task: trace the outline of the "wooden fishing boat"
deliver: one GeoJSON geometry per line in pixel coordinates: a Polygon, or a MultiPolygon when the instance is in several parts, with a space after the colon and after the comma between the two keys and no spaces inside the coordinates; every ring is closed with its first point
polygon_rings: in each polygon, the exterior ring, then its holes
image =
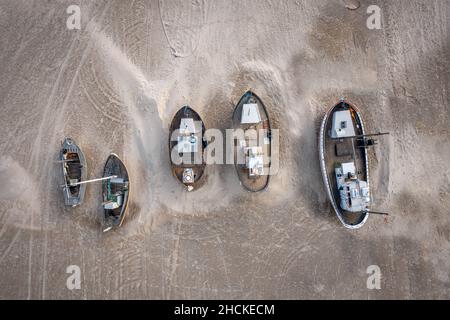
{"type": "Polygon", "coordinates": [[[353,105],[341,98],[341,101],[331,108],[324,117],[321,125],[319,141],[320,162],[323,179],[329,200],[340,221],[346,228],[355,229],[362,227],[367,220],[370,212],[377,213],[370,210],[371,201],[369,167],[368,148],[375,144],[375,140],[368,138],[369,136],[380,135],[388,133],[366,134],[360,111],[353,105]]]}
{"type": "Polygon", "coordinates": [[[62,165],[62,169],[64,182],[62,186],[65,205],[73,207],[79,205],[83,202],[86,186],[87,185],[79,183],[86,180],[87,172],[86,161],[84,155],[73,139],[66,137],[62,144],[60,152],[59,161],[62,165]]]}
{"type": "Polygon", "coordinates": [[[236,106],[233,113],[232,120],[232,124],[234,131],[234,160],[235,166],[240,182],[245,189],[252,192],[257,192],[263,190],[268,187],[270,174],[271,140],[271,127],[269,117],[266,109],[260,98],[254,92],[248,91],[242,97],[236,106]]]}
{"type": "Polygon", "coordinates": [[[175,114],[170,127],[169,148],[172,170],[173,175],[190,191],[197,189],[201,186],[206,165],[203,155],[203,151],[207,144],[204,136],[205,132],[205,127],[200,115],[188,106],[184,106],[175,114]]]}
{"type": "Polygon", "coordinates": [[[103,231],[105,232],[115,227],[121,226],[124,220],[126,213],[129,199],[130,189],[128,172],[124,164],[117,155],[112,153],[108,158],[105,164],[103,175],[102,191],[103,197],[103,231]]]}

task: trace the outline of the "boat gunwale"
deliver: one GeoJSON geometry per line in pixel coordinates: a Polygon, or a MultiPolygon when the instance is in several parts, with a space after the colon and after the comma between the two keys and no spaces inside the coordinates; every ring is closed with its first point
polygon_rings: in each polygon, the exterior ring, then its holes
{"type": "MultiPolygon", "coordinates": [[[[364,212],[364,217],[359,223],[355,224],[350,224],[346,223],[342,215],[335,198],[331,192],[331,188],[326,165],[325,160],[325,132],[330,115],[333,113],[336,107],[343,103],[347,104],[349,107],[353,108],[356,114],[361,125],[361,130],[364,136],[365,132],[364,123],[359,109],[356,105],[352,103],[347,100],[341,100],[334,104],[326,113],[322,120],[319,138],[319,142],[320,162],[321,170],[323,181],[325,185],[328,197],[331,203],[334,210],[340,221],[346,228],[351,229],[358,229],[362,227],[368,219],[369,215],[369,211],[364,212]]],[[[367,186],[370,187],[369,168],[369,162],[367,148],[364,152],[367,186]]]]}

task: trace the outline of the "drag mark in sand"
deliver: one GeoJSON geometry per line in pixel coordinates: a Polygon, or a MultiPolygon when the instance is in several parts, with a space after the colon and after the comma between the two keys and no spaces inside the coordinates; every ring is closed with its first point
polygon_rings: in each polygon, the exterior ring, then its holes
{"type": "Polygon", "coordinates": [[[21,234],[21,230],[18,230],[11,241],[6,249],[3,253],[3,254],[0,258],[0,264],[8,254],[11,249],[15,243],[17,239],[20,235],[21,234]]]}
{"type": "Polygon", "coordinates": [[[147,66],[150,53],[149,51],[152,45],[151,41],[148,41],[149,37],[149,31],[151,27],[150,18],[149,16],[153,9],[149,2],[144,0],[134,0],[132,3],[126,13],[128,18],[121,20],[121,24],[123,32],[123,43],[129,58],[133,61],[138,61],[143,62],[143,66],[147,66]]]}
{"type": "Polygon", "coordinates": [[[122,115],[128,113],[125,111],[130,106],[124,102],[124,91],[132,91],[131,97],[136,100],[135,87],[122,80],[130,78],[133,84],[137,84],[137,91],[145,93],[149,84],[142,71],[133,61],[138,61],[147,60],[149,54],[148,49],[149,45],[148,34],[149,23],[147,14],[150,9],[145,1],[133,1],[131,5],[120,9],[126,12],[126,18],[120,20],[120,28],[122,32],[123,43],[116,43],[115,41],[117,34],[113,35],[114,40],[108,36],[104,31],[93,33],[92,36],[98,39],[97,48],[97,57],[91,60],[82,71],[82,79],[81,83],[85,94],[94,109],[107,118],[120,124],[125,124],[126,120],[122,115]],[[110,70],[112,64],[118,70],[110,70]],[[107,76],[101,77],[105,73],[101,71],[106,71],[107,76]],[[109,77],[112,72],[113,77],[109,77]]]}
{"type": "MultiPolygon", "coordinates": [[[[57,114],[55,123],[61,125],[53,127],[53,132],[52,137],[50,141],[56,141],[58,133],[64,124],[64,120],[63,122],[62,119],[66,110],[68,106],[68,101],[73,91],[76,81],[78,78],[81,70],[90,52],[92,47],[93,41],[92,37],[88,37],[87,44],[82,53],[81,58],[76,68],[71,81],[66,95],[61,106],[61,110],[57,114]]],[[[44,235],[44,243],[43,266],[42,291],[42,299],[45,299],[47,274],[46,265],[47,267],[47,256],[48,238],[48,234],[45,230],[44,235]]],[[[51,167],[47,167],[46,173],[44,176],[46,180],[46,185],[51,185],[51,177],[50,173],[51,167]]],[[[106,4],[100,15],[100,21],[103,21],[104,16],[108,10],[110,4],[106,4]]],[[[87,29],[89,31],[91,27],[95,28],[98,26],[95,22],[95,17],[90,20],[87,29]]],[[[46,215],[43,219],[43,223],[48,222],[49,218],[49,214],[50,208],[45,208],[46,215]]],[[[52,153],[48,152],[46,156],[45,162],[49,163],[52,153]]]]}
{"type": "Polygon", "coordinates": [[[170,274],[168,279],[168,294],[167,298],[170,299],[172,286],[174,277],[178,266],[179,250],[181,234],[181,230],[182,222],[178,222],[177,225],[177,238],[176,238],[174,247],[170,260],[170,274]]]}
{"type": "MultiPolygon", "coordinates": [[[[139,159],[149,166],[158,161],[159,151],[163,133],[161,115],[163,112],[163,103],[157,104],[158,98],[162,91],[159,82],[150,82],[142,70],[130,60],[126,53],[121,50],[106,33],[98,31],[92,34],[95,41],[99,57],[101,57],[103,65],[107,68],[111,76],[112,84],[120,98],[122,109],[117,109],[117,112],[121,114],[126,122],[130,125],[131,130],[125,137],[127,141],[125,154],[134,161],[139,159]],[[115,66],[110,69],[111,65],[115,66]]],[[[149,179],[146,175],[135,174],[136,179],[134,183],[137,189],[146,190],[142,192],[134,195],[132,201],[137,201],[138,208],[151,208],[153,204],[151,200],[151,195],[148,190],[153,190],[147,186],[149,179]]],[[[136,169],[136,166],[131,166],[129,170],[132,176],[136,169]]]]}
{"type": "Polygon", "coordinates": [[[83,91],[87,99],[90,103],[92,107],[102,115],[108,119],[115,122],[116,122],[121,124],[125,122],[120,117],[115,116],[120,113],[120,107],[124,107],[120,99],[116,97],[113,91],[106,82],[101,80],[97,75],[95,68],[89,63],[89,67],[84,68],[88,71],[82,70],[81,75],[82,79],[81,84],[83,91]],[[96,90],[89,90],[89,86],[85,85],[89,83],[96,83],[96,90]]]}
{"type": "MultiPolygon", "coordinates": [[[[30,158],[28,169],[29,171],[34,165],[38,166],[41,162],[37,156],[44,154],[45,158],[41,160],[44,163],[51,163],[52,152],[42,152],[42,141],[44,141],[43,133],[46,126],[50,126],[51,132],[51,136],[45,140],[52,142],[56,141],[56,136],[61,130],[65,123],[61,120],[64,115],[68,105],[68,100],[72,92],[82,66],[87,58],[92,42],[91,38],[87,39],[87,44],[83,50],[81,57],[76,68],[75,72],[70,74],[72,78],[70,82],[61,106],[54,103],[57,91],[60,89],[60,85],[70,64],[69,62],[75,49],[75,44],[82,38],[83,34],[74,39],[70,46],[59,72],[46,106],[39,128],[36,140],[33,146],[30,158]],[[53,112],[58,108],[57,112],[53,112]]],[[[48,235],[43,225],[48,222],[50,208],[48,206],[48,201],[47,204],[45,208],[42,208],[46,214],[42,219],[42,229],[44,232],[44,251],[42,256],[43,262],[42,293],[42,299],[45,299],[45,295],[47,274],[46,268],[47,260],[47,255],[48,235]]],[[[32,283],[31,279],[33,243],[33,234],[31,232],[29,246],[29,258],[28,299],[31,299],[31,287],[32,283]]],[[[54,168],[51,166],[47,166],[44,171],[42,178],[38,183],[47,186],[51,185],[53,175],[49,172],[54,168]]],[[[100,20],[102,20],[110,5],[105,5],[100,15],[100,20]]],[[[86,29],[89,30],[96,17],[95,15],[88,23],[86,29]]],[[[34,224],[34,215],[31,213],[31,224],[34,224]]]]}

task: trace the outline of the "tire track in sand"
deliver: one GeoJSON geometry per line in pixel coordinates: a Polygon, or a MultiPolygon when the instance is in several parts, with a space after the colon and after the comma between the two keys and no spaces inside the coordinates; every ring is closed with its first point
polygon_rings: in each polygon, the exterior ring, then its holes
{"type": "MultiPolygon", "coordinates": [[[[45,109],[39,128],[38,134],[32,149],[28,171],[35,167],[39,167],[40,162],[37,155],[44,154],[44,158],[42,163],[51,163],[52,152],[42,152],[41,146],[44,140],[43,133],[44,129],[50,129],[50,139],[45,140],[50,141],[50,145],[57,140],[56,137],[65,124],[62,119],[68,106],[68,100],[70,97],[81,69],[87,57],[93,42],[92,37],[88,36],[87,44],[82,51],[81,57],[73,75],[61,106],[54,105],[55,97],[64,76],[68,68],[70,59],[74,50],[75,45],[86,33],[88,34],[94,20],[97,20],[95,15],[88,22],[84,32],[79,37],[74,39],[65,58],[53,88],[45,109]],[[50,128],[44,126],[49,123],[50,128]],[[50,115],[52,119],[48,119],[50,115]]],[[[41,297],[45,300],[45,295],[47,275],[46,264],[47,266],[48,234],[46,229],[42,228],[44,232],[44,243],[42,259],[43,259],[42,270],[43,268],[41,297]]],[[[32,259],[33,233],[31,233],[29,246],[30,250],[29,255],[28,294],[28,299],[31,299],[32,275],[32,259]]],[[[49,172],[54,168],[48,165],[44,170],[41,181],[37,183],[45,187],[51,186],[53,176],[49,172]]],[[[42,226],[48,222],[50,208],[48,199],[42,202],[47,204],[40,210],[45,213],[41,220],[42,226]]],[[[111,3],[107,3],[104,7],[100,14],[99,20],[102,21],[111,3]]],[[[34,224],[34,215],[32,212],[31,220],[34,224]]],[[[50,194],[48,192],[44,198],[48,198],[50,194]]]]}
{"type": "Polygon", "coordinates": [[[165,36],[172,54],[176,57],[188,57],[197,49],[198,43],[198,37],[205,19],[206,21],[207,12],[204,0],[194,0],[190,1],[182,0],[159,0],[159,8],[161,21],[165,36]]]}

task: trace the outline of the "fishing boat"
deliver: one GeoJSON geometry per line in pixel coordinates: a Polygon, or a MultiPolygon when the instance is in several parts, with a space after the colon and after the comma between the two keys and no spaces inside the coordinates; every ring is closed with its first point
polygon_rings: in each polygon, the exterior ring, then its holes
{"type": "Polygon", "coordinates": [[[62,169],[64,182],[62,186],[65,205],[68,206],[75,207],[83,202],[86,185],[80,182],[86,181],[87,172],[86,161],[84,155],[73,139],[69,138],[65,138],[61,145],[59,161],[62,165],[62,169]]]}
{"type": "Polygon", "coordinates": [[[130,189],[128,172],[124,164],[116,154],[112,153],[108,158],[104,166],[102,190],[103,198],[103,202],[102,204],[104,212],[103,217],[103,231],[105,232],[115,227],[120,227],[124,220],[127,209],[129,198],[130,189]]]}
{"type": "Polygon", "coordinates": [[[191,191],[200,187],[202,182],[206,165],[203,155],[203,151],[206,147],[205,128],[204,124],[198,113],[188,106],[184,106],[175,114],[170,127],[169,148],[172,170],[173,175],[185,186],[187,191],[191,191]]]}
{"type": "Polygon", "coordinates": [[[263,190],[268,187],[270,174],[271,138],[271,127],[269,117],[266,109],[262,101],[256,94],[251,91],[247,91],[242,97],[236,106],[233,113],[232,120],[232,124],[234,131],[234,162],[237,173],[242,186],[247,190],[253,192],[257,192],[263,190]]]}
{"type": "Polygon", "coordinates": [[[367,220],[370,213],[387,214],[370,210],[371,201],[368,148],[376,144],[375,140],[369,137],[387,134],[388,133],[366,134],[360,111],[348,101],[341,99],[341,101],[331,108],[324,117],[321,125],[319,141],[320,162],[322,174],[328,197],[331,202],[333,208],[342,224],[348,229],[357,229],[363,226],[367,220]]]}

